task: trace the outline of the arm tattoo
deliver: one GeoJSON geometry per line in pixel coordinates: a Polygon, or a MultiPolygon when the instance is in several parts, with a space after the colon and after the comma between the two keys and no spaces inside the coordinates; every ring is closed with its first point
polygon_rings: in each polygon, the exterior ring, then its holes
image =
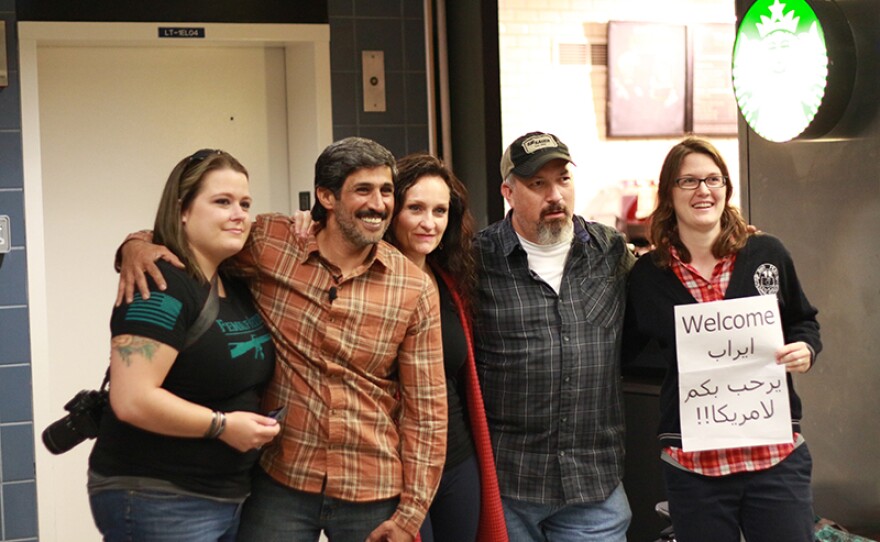
{"type": "Polygon", "coordinates": [[[130,366],[133,360],[131,356],[139,354],[150,362],[159,346],[158,342],[143,337],[128,335],[124,335],[112,338],[112,348],[117,351],[126,366],[130,366]]]}

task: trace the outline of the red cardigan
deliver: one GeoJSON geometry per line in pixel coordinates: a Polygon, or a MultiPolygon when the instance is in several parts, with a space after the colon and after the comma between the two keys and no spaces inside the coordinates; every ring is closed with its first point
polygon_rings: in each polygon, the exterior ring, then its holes
{"type": "Polygon", "coordinates": [[[435,268],[435,273],[444,281],[450,292],[461,322],[466,340],[467,356],[465,368],[465,392],[473,439],[481,475],[481,506],[477,542],[509,542],[498,484],[493,452],[486,417],[482,394],[476,370],[474,350],[472,321],[464,302],[459,293],[454,279],[444,272],[435,268]]]}

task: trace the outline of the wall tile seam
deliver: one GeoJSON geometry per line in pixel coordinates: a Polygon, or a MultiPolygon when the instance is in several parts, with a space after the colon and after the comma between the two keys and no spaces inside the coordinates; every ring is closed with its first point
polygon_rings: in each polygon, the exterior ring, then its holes
{"type": "Polygon", "coordinates": [[[425,122],[416,123],[406,122],[408,123],[392,124],[385,123],[381,124],[362,124],[360,125],[344,123],[346,124],[333,124],[334,128],[363,128],[367,129],[378,128],[399,128],[404,127],[409,128],[424,127],[429,125],[425,122]]]}
{"type": "Polygon", "coordinates": [[[20,480],[8,481],[0,482],[0,486],[8,486],[19,485],[30,484],[35,482],[35,479],[29,479],[25,480],[20,480]]]}
{"type": "Polygon", "coordinates": [[[413,16],[393,15],[360,15],[356,14],[350,17],[357,19],[372,20],[391,20],[395,21],[406,20],[421,20],[421,18],[413,16]]]}
{"type": "MultiPolygon", "coordinates": [[[[407,74],[411,75],[416,74],[426,74],[426,70],[404,69],[398,69],[392,70],[386,69],[385,72],[387,74],[407,74]]],[[[331,70],[331,74],[350,74],[358,75],[362,73],[362,70],[357,69],[353,70],[349,69],[338,69],[334,70],[331,70]]]]}
{"type": "Polygon", "coordinates": [[[398,17],[376,16],[336,16],[328,18],[331,25],[333,21],[417,21],[421,23],[422,19],[414,17],[398,17]]]}

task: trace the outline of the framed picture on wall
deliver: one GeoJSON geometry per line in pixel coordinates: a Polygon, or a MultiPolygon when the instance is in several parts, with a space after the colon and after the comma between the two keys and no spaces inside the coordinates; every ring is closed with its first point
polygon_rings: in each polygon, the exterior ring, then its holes
{"type": "Polygon", "coordinates": [[[713,23],[688,26],[688,30],[691,41],[690,70],[692,83],[690,87],[691,100],[692,132],[710,135],[736,135],[738,122],[737,106],[733,90],[731,77],[733,44],[735,39],[735,28],[733,24],[713,23]]]}
{"type": "Polygon", "coordinates": [[[685,25],[639,22],[610,21],[608,25],[608,71],[607,136],[618,137],[674,136],[685,134],[686,125],[687,83],[687,34],[685,25]]]}

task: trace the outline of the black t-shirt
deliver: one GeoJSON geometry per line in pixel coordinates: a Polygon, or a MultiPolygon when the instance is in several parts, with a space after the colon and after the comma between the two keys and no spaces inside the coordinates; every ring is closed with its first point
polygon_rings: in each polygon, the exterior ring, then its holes
{"type": "MultiPolygon", "coordinates": [[[[260,411],[262,390],[274,371],[275,351],[268,331],[254,306],[246,285],[241,281],[223,278],[227,297],[220,298],[219,312],[212,325],[192,346],[182,351],[187,331],[196,321],[209,292],[208,286],[201,285],[182,271],[160,260],[159,265],[169,287],[160,292],[151,281],[150,300],[144,300],[137,294],[132,304],[116,308],[111,319],[112,336],[128,334],[150,338],[178,349],[179,353],[161,387],[186,400],[220,411],[260,411]]],[[[256,450],[242,454],[218,439],[170,437],[139,429],[116,418],[111,409],[107,409],[89,463],[91,469],[101,476],[139,476],[165,480],[189,491],[219,498],[243,498],[250,491],[250,469],[259,457],[256,450]]]]}
{"type": "Polygon", "coordinates": [[[438,280],[438,290],[440,301],[441,327],[448,402],[448,418],[447,449],[445,469],[457,466],[474,454],[474,446],[469,423],[465,392],[463,368],[467,357],[467,345],[461,322],[450,292],[442,280],[438,280]]]}

